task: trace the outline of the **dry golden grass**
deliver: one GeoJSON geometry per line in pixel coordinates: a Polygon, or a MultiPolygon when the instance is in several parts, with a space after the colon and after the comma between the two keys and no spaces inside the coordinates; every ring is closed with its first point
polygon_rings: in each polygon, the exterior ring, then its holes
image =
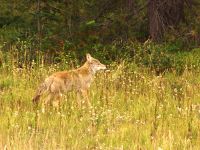
{"type": "Polygon", "coordinates": [[[200,96],[199,92],[200,86],[200,74],[198,73],[186,70],[184,74],[179,76],[173,73],[167,73],[163,76],[155,76],[153,72],[143,68],[139,68],[132,64],[120,63],[122,64],[110,66],[110,71],[102,72],[98,74],[90,90],[90,96],[92,104],[92,108],[85,108],[81,109],[76,106],[76,98],[75,93],[67,93],[64,97],[60,111],[55,111],[52,107],[47,107],[44,113],[39,105],[36,109],[30,100],[34,94],[36,88],[40,82],[47,75],[59,69],[59,66],[41,67],[34,69],[20,69],[16,68],[6,69],[2,67],[0,75],[0,149],[14,149],[18,150],[29,149],[68,149],[81,150],[81,149],[126,150],[130,149],[155,150],[175,149],[182,150],[196,150],[200,149],[200,96]]]}

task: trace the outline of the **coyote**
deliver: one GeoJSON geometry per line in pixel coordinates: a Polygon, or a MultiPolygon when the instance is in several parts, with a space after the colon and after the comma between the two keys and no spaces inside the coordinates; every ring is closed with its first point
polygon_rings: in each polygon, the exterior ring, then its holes
{"type": "Polygon", "coordinates": [[[91,105],[88,96],[88,90],[90,86],[95,74],[98,70],[103,70],[107,68],[104,64],[100,63],[100,61],[94,58],[89,54],[86,54],[86,61],[83,66],[80,67],[80,68],[68,71],[65,71],[57,72],[46,78],[44,82],[40,85],[35,95],[32,100],[34,103],[38,104],[39,101],[41,96],[46,92],[47,96],[44,100],[44,104],[49,104],[47,103],[52,102],[54,106],[58,107],[63,93],[68,91],[75,90],[77,93],[77,102],[80,107],[81,103],[81,99],[80,101],[81,95],[89,107],[91,105]]]}

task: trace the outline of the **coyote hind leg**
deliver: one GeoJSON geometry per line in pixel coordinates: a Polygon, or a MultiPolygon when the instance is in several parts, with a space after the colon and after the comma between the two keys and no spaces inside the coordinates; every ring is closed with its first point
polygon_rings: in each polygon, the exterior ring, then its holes
{"type": "Polygon", "coordinates": [[[46,105],[49,105],[54,98],[54,94],[52,93],[48,93],[47,97],[44,99],[44,103],[42,104],[46,105]]]}

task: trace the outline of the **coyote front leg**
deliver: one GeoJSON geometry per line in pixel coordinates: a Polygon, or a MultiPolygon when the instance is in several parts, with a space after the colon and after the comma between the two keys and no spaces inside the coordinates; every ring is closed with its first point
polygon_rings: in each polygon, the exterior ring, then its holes
{"type": "Polygon", "coordinates": [[[88,90],[87,89],[85,90],[81,90],[82,98],[83,96],[84,101],[86,101],[87,105],[90,106],[91,106],[91,105],[88,95],[88,90]]]}
{"type": "Polygon", "coordinates": [[[81,96],[82,96],[80,91],[77,91],[77,104],[80,109],[82,107],[81,102],[82,104],[81,96]]]}

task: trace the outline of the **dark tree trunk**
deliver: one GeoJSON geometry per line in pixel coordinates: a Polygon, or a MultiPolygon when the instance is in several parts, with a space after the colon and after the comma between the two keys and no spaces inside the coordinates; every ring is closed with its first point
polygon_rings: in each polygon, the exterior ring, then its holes
{"type": "Polygon", "coordinates": [[[126,0],[125,3],[126,1],[126,6],[128,11],[134,11],[135,7],[134,9],[135,5],[134,7],[135,3],[135,0],[126,0]]]}
{"type": "Polygon", "coordinates": [[[149,32],[150,36],[153,41],[159,41],[162,39],[164,31],[168,26],[174,26],[179,24],[184,18],[184,0],[150,0],[148,4],[148,10],[147,8],[148,13],[149,25],[149,32]]]}
{"type": "Polygon", "coordinates": [[[151,0],[148,4],[148,10],[147,8],[148,12],[149,26],[149,33],[152,39],[152,40],[157,41],[159,41],[161,39],[164,27],[163,20],[160,15],[160,13],[158,9],[160,1],[161,2],[163,1],[161,0],[151,0]]]}

